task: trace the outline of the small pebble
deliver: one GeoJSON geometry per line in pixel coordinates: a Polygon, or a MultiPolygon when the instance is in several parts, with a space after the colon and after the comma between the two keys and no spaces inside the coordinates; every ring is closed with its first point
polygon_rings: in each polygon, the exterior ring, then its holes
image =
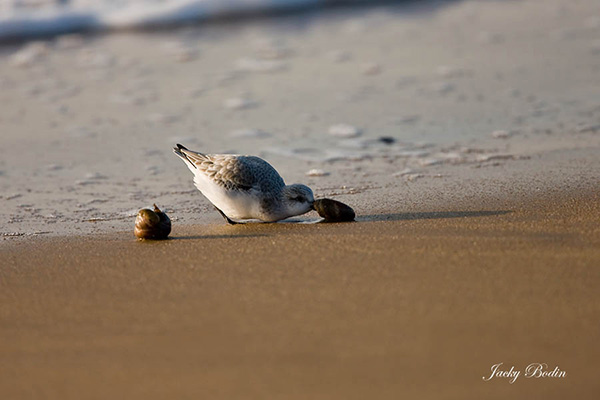
{"type": "Polygon", "coordinates": [[[491,133],[492,137],[498,139],[505,139],[510,137],[511,136],[510,132],[509,132],[505,130],[498,130],[491,133]]]}
{"type": "Polygon", "coordinates": [[[513,155],[507,154],[481,154],[476,157],[476,161],[483,162],[501,160],[507,160],[516,159],[517,157],[513,155]]]}
{"type": "Polygon", "coordinates": [[[419,160],[419,164],[424,167],[438,165],[443,163],[444,161],[440,159],[430,158],[426,158],[428,159],[423,159],[419,160]]]}
{"type": "Polygon", "coordinates": [[[347,124],[338,124],[332,125],[329,129],[329,134],[333,136],[344,138],[352,138],[361,135],[362,131],[358,128],[354,126],[347,124]]]}
{"type": "Polygon", "coordinates": [[[162,171],[163,170],[159,167],[155,165],[152,165],[148,166],[144,169],[151,175],[157,175],[161,173],[162,171]]]}
{"type": "Polygon", "coordinates": [[[407,174],[405,175],[405,179],[410,182],[416,181],[416,180],[424,177],[426,175],[418,173],[413,173],[415,174],[407,174]]]}
{"type": "Polygon", "coordinates": [[[93,173],[88,173],[85,175],[85,179],[92,180],[101,180],[108,179],[108,177],[97,172],[91,172],[93,173]]]}
{"type": "Polygon", "coordinates": [[[74,182],[76,183],[75,184],[80,186],[84,186],[91,185],[99,183],[98,182],[94,180],[78,180],[74,182]]]}
{"type": "Polygon", "coordinates": [[[207,90],[207,88],[203,86],[200,86],[192,89],[188,92],[190,97],[193,98],[197,98],[203,95],[207,90]]]}
{"type": "Polygon", "coordinates": [[[431,90],[436,93],[442,94],[446,94],[451,92],[455,90],[455,85],[449,82],[439,82],[431,85],[431,90]]]}
{"type": "Polygon", "coordinates": [[[321,169],[312,169],[308,171],[307,170],[306,175],[309,176],[316,177],[320,177],[329,175],[329,172],[327,172],[321,169]]]}
{"type": "Polygon", "coordinates": [[[402,170],[393,174],[393,176],[404,176],[417,173],[418,172],[410,168],[406,168],[402,170]]]}
{"type": "Polygon", "coordinates": [[[421,117],[418,115],[408,115],[406,116],[400,117],[395,120],[395,123],[398,124],[413,124],[420,120],[421,117]]]}
{"type": "Polygon", "coordinates": [[[424,150],[402,150],[395,153],[395,156],[399,157],[412,158],[416,158],[428,156],[431,152],[424,150]]]}
{"type": "Polygon", "coordinates": [[[245,98],[237,97],[239,98],[233,98],[227,99],[224,103],[224,107],[233,110],[241,110],[250,108],[254,107],[258,104],[257,103],[249,99],[245,98]]]}
{"type": "Polygon", "coordinates": [[[444,66],[439,66],[436,70],[437,74],[445,78],[458,78],[463,77],[467,74],[465,70],[461,68],[457,67],[448,66],[442,65],[444,66]]]}
{"type": "Polygon", "coordinates": [[[368,76],[377,75],[381,73],[382,69],[381,65],[376,63],[368,63],[362,66],[362,74],[368,76]]]}
{"type": "Polygon", "coordinates": [[[334,50],[330,52],[329,51],[328,56],[333,62],[340,63],[348,61],[352,58],[352,56],[350,52],[341,50],[334,50]]]}
{"type": "Polygon", "coordinates": [[[390,145],[396,142],[396,139],[392,137],[388,136],[383,136],[378,138],[378,141],[383,143],[387,145],[390,145]]]}
{"type": "Polygon", "coordinates": [[[579,133],[594,133],[600,131],[600,124],[595,124],[597,125],[587,125],[581,126],[578,130],[579,133]]]}

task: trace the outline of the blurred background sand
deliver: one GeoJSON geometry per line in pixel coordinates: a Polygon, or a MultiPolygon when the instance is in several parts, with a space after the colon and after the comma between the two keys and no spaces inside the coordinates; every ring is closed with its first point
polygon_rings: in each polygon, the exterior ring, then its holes
{"type": "Polygon", "coordinates": [[[60,36],[21,44],[7,44],[0,49],[0,183],[2,234],[7,235],[93,233],[129,229],[136,211],[155,202],[181,224],[215,222],[220,218],[192,185],[190,173],[170,150],[177,142],[206,153],[231,152],[263,156],[279,170],[287,183],[300,182],[310,185],[318,196],[334,196],[353,205],[362,213],[402,211],[421,206],[447,204],[457,184],[466,186],[467,194],[496,196],[501,191],[492,179],[499,176],[506,184],[530,188],[532,175],[544,172],[536,181],[542,191],[587,176],[597,185],[600,136],[600,68],[598,6],[596,1],[451,1],[447,2],[402,2],[370,7],[323,8],[262,18],[228,20],[150,32],[60,36]]]}

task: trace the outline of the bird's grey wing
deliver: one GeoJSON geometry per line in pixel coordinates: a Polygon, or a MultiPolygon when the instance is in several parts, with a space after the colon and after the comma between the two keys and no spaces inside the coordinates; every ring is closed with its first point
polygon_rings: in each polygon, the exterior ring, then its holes
{"type": "Polygon", "coordinates": [[[185,161],[186,161],[194,173],[201,173],[212,180],[217,184],[224,187],[229,190],[247,190],[254,189],[262,191],[276,191],[281,189],[285,184],[282,178],[272,166],[267,162],[258,157],[252,156],[224,155],[208,155],[190,150],[178,144],[174,151],[178,155],[185,161]]]}
{"type": "Polygon", "coordinates": [[[212,161],[212,165],[207,165],[205,171],[214,181],[228,189],[237,189],[246,190],[255,189],[264,192],[274,192],[280,190],[285,184],[282,178],[270,164],[258,157],[248,156],[212,155],[207,157],[212,161]]]}

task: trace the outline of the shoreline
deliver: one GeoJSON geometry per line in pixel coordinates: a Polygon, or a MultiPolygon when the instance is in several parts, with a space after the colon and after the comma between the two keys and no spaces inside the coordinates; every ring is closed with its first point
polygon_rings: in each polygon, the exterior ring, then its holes
{"type": "MultiPolygon", "coordinates": [[[[518,199],[512,198],[510,193],[490,193],[481,197],[462,196],[452,202],[446,203],[437,202],[425,205],[410,205],[396,210],[363,212],[356,215],[355,221],[348,223],[327,223],[314,211],[302,215],[271,223],[252,222],[238,225],[244,229],[270,229],[266,226],[282,226],[282,230],[288,230],[292,226],[298,227],[316,225],[324,226],[331,225],[350,225],[368,223],[423,220],[430,219],[460,218],[494,216],[517,212],[533,213],[539,207],[545,208],[549,204],[563,208],[572,203],[595,203],[600,195],[599,187],[584,180],[582,182],[571,182],[568,188],[554,187],[546,192],[525,193],[517,187],[512,194],[524,195],[518,199]]],[[[110,231],[105,227],[96,232],[57,234],[51,232],[6,234],[0,240],[0,250],[10,249],[12,244],[35,243],[100,240],[118,240],[136,239],[133,233],[135,215],[127,218],[130,229],[118,229],[110,231]]],[[[201,223],[178,223],[179,218],[175,216],[171,234],[167,240],[178,240],[187,238],[176,235],[185,235],[196,230],[221,231],[227,228],[236,228],[226,223],[220,215],[208,208],[206,215],[200,217],[201,223]]],[[[93,224],[102,224],[114,222],[114,220],[89,222],[93,224]]],[[[151,240],[147,242],[163,242],[151,240]]]]}
{"type": "MultiPolygon", "coordinates": [[[[530,158],[484,165],[442,165],[413,180],[402,177],[387,179],[376,185],[358,181],[356,186],[329,186],[334,177],[297,179],[309,184],[318,198],[330,197],[345,202],[354,208],[360,221],[403,213],[459,211],[495,210],[504,207],[531,207],[535,203],[547,201],[554,202],[596,193],[600,183],[600,165],[597,147],[583,149],[564,149],[536,155],[530,158]]],[[[12,224],[5,224],[0,234],[0,248],[13,242],[46,238],[77,237],[81,236],[88,237],[132,230],[137,210],[148,206],[143,203],[126,216],[105,211],[92,220],[65,218],[57,224],[50,224],[48,220],[39,222],[32,218],[37,216],[39,221],[39,213],[27,217],[27,208],[21,208],[21,216],[25,210],[25,218],[18,222],[19,230],[11,230],[12,224]]],[[[183,180],[180,188],[190,187],[190,190],[175,194],[153,196],[151,202],[156,202],[173,220],[173,227],[223,223],[222,218],[188,179],[187,171],[182,171],[183,180]]],[[[291,221],[314,222],[320,218],[314,211],[303,215],[280,222],[285,224],[291,221]]],[[[106,210],[115,207],[112,201],[99,205],[106,210]]]]}

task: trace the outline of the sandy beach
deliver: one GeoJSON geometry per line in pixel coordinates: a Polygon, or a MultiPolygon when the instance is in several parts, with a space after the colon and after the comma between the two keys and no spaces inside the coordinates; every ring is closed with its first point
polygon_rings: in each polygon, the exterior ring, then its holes
{"type": "Polygon", "coordinates": [[[5,398],[257,398],[390,399],[402,396],[424,399],[451,398],[594,398],[599,389],[593,366],[599,357],[597,320],[599,315],[600,203],[597,193],[567,200],[531,202],[508,209],[480,208],[374,216],[360,222],[341,224],[261,224],[234,226],[214,224],[176,228],[170,241],[137,243],[130,232],[85,238],[40,239],[3,247],[0,304],[0,387],[5,398]],[[502,377],[485,382],[492,365],[501,362],[522,370],[531,363],[546,363],[567,372],[566,378],[520,378],[512,384],[502,377]]]}
{"type": "Polygon", "coordinates": [[[126,30],[48,36],[0,44],[0,389],[1,399],[207,398],[214,399],[463,399],[596,398],[600,305],[600,21],[597,1],[522,1],[378,2],[376,6],[320,7],[299,12],[212,21],[144,31],[126,30]],[[170,150],[177,142],[206,153],[256,154],[271,163],[288,182],[310,185],[317,198],[334,198],[353,206],[358,221],[325,225],[314,211],[276,224],[228,225],[193,185],[191,174],[170,150]],[[137,241],[132,233],[136,212],[155,203],[168,213],[174,225],[169,241],[137,241]],[[536,378],[525,377],[527,366],[538,363],[565,372],[564,376],[536,378]],[[521,371],[519,378],[489,377],[494,364],[500,369],[521,371]]]}

